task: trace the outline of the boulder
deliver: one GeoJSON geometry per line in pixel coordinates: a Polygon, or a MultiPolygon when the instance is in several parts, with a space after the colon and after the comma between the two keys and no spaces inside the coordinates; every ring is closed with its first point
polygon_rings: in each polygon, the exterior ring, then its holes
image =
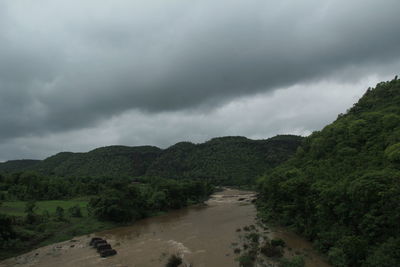
{"type": "Polygon", "coordinates": [[[107,257],[112,256],[117,254],[116,250],[112,249],[108,249],[106,250],[102,250],[104,251],[100,252],[101,257],[107,257]]]}
{"type": "Polygon", "coordinates": [[[98,237],[93,237],[90,241],[89,245],[92,246],[93,246],[95,241],[97,241],[104,240],[102,238],[98,237]]]}
{"type": "Polygon", "coordinates": [[[107,244],[107,241],[105,240],[97,240],[99,241],[95,241],[93,244],[93,247],[96,248],[100,245],[103,244],[107,244]]]}
{"type": "Polygon", "coordinates": [[[110,244],[101,244],[97,246],[97,251],[100,253],[105,250],[113,249],[112,248],[110,244]]]}

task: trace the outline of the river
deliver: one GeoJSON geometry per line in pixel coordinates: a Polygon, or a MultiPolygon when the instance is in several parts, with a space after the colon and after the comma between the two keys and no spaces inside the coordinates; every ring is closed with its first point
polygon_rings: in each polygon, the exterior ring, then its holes
{"type": "MultiPolygon", "coordinates": [[[[250,202],[255,196],[253,192],[242,191],[231,189],[225,189],[224,191],[216,193],[203,205],[198,205],[170,212],[160,216],[148,218],[137,222],[131,226],[117,228],[85,236],[77,237],[71,240],[43,247],[17,257],[6,260],[0,263],[2,267],[16,266],[27,267],[39,266],[48,267],[61,266],[82,267],[91,266],[102,267],[109,266],[122,267],[126,266],[149,267],[164,266],[170,255],[175,254],[183,257],[184,263],[188,266],[200,267],[204,266],[227,267],[238,266],[237,256],[233,251],[235,245],[240,243],[238,230],[247,225],[255,225],[256,208],[250,202]],[[95,250],[88,245],[89,241],[92,236],[98,236],[104,238],[117,250],[118,254],[108,258],[101,258],[95,250]]],[[[278,228],[274,229],[270,228],[267,234],[269,238],[282,238],[286,243],[285,256],[301,254],[305,255],[306,267],[326,267],[330,266],[312,250],[311,244],[302,238],[290,232],[278,228]]]]}

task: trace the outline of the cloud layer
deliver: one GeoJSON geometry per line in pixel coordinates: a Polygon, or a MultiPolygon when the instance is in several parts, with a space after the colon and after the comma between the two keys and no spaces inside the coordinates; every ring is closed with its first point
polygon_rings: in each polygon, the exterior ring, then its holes
{"type": "Polygon", "coordinates": [[[165,145],[181,139],[200,140],[214,135],[241,134],[260,138],[283,132],[305,133],[314,130],[344,106],[340,103],[333,102],[318,114],[302,105],[301,98],[309,106],[340,94],[338,99],[350,104],[364,89],[355,86],[374,86],[366,83],[395,75],[400,65],[400,15],[400,2],[396,0],[376,1],[257,0],[131,1],[126,0],[106,1],[49,1],[17,1],[8,0],[0,2],[0,125],[0,145],[3,149],[0,159],[29,156],[39,156],[65,147],[57,142],[64,142],[66,150],[76,149],[81,142],[84,147],[98,146],[110,142],[133,144],[152,142],[157,145],[165,145]],[[282,123],[282,109],[298,106],[295,112],[306,116],[290,122],[282,123]],[[247,123],[252,116],[256,116],[260,124],[268,125],[268,129],[247,123]],[[85,135],[91,129],[101,133],[96,141],[85,135]],[[295,93],[277,99],[275,95],[285,95],[284,91],[295,93]],[[164,121],[168,126],[157,128],[157,121],[162,126],[164,121]],[[313,87],[313,95],[306,94],[313,87]],[[227,114],[218,116],[225,109],[227,114]],[[120,130],[130,134],[125,136],[120,130]]]}

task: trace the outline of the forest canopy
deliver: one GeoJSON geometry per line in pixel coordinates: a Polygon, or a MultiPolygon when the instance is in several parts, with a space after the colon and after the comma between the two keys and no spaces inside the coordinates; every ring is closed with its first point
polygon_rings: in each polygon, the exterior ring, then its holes
{"type": "Polygon", "coordinates": [[[336,121],[306,138],[292,159],[268,172],[258,181],[261,197],[259,201],[259,211],[265,220],[273,219],[293,228],[314,242],[319,249],[328,254],[330,261],[336,266],[397,266],[400,261],[399,249],[400,240],[400,81],[396,79],[379,83],[376,88],[368,89],[362,98],[344,114],[339,115],[336,121]]]}

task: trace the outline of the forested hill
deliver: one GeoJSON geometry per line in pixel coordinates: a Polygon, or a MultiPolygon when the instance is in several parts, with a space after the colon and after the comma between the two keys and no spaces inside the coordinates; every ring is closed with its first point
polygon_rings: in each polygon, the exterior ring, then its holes
{"type": "Polygon", "coordinates": [[[178,143],[165,150],[159,158],[152,164],[146,174],[150,176],[186,178],[207,178],[220,184],[239,184],[243,185],[252,183],[256,177],[261,175],[267,170],[285,161],[294,153],[301,142],[302,138],[297,136],[287,135],[281,135],[265,140],[251,140],[244,137],[227,137],[215,138],[205,143],[196,145],[188,142],[184,142],[178,143]]]}
{"type": "Polygon", "coordinates": [[[0,172],[5,173],[11,173],[17,171],[23,171],[28,170],[39,163],[40,163],[40,160],[32,160],[26,159],[28,160],[12,160],[2,163],[0,163],[0,172]]]}
{"type": "MultiPolygon", "coordinates": [[[[44,175],[52,175],[64,177],[106,177],[113,178],[139,176],[145,174],[148,167],[156,158],[160,156],[162,150],[156,147],[150,146],[126,147],[128,146],[109,146],[95,149],[86,153],[82,153],[62,152],[47,158],[43,161],[39,161],[35,164],[23,168],[23,170],[27,170],[35,171],[44,175]]],[[[8,168],[7,172],[14,172],[22,170],[18,168],[8,168]]],[[[8,162],[0,164],[0,172],[4,170],[3,164],[7,166],[8,162]]]]}
{"type": "Polygon", "coordinates": [[[143,175],[151,162],[160,155],[161,149],[151,146],[140,146],[136,147],[118,146],[110,146],[106,147],[98,148],[86,153],[60,153],[46,159],[35,167],[34,170],[44,174],[51,174],[59,176],[69,177],[73,176],[78,177],[127,177],[143,175]]]}
{"type": "Polygon", "coordinates": [[[111,178],[147,176],[177,179],[186,178],[192,178],[211,179],[214,183],[235,184],[247,184],[268,169],[286,160],[294,153],[301,142],[302,137],[287,135],[283,135],[264,140],[251,140],[244,137],[227,137],[215,138],[203,144],[195,144],[187,142],[178,143],[164,150],[151,146],[130,147],[122,146],[111,146],[99,148],[86,153],[61,152],[42,161],[11,161],[4,163],[0,163],[0,172],[9,173],[29,170],[44,175],[51,175],[63,177],[96,177],[111,178]]]}
{"type": "Polygon", "coordinates": [[[292,227],[314,241],[317,247],[328,254],[330,261],[336,266],[398,266],[400,262],[400,204],[400,81],[396,79],[391,81],[379,83],[374,89],[368,89],[364,96],[345,114],[341,114],[335,122],[307,137],[292,159],[278,167],[260,179],[259,184],[262,194],[259,203],[261,213],[265,219],[272,218],[292,227]]]}

